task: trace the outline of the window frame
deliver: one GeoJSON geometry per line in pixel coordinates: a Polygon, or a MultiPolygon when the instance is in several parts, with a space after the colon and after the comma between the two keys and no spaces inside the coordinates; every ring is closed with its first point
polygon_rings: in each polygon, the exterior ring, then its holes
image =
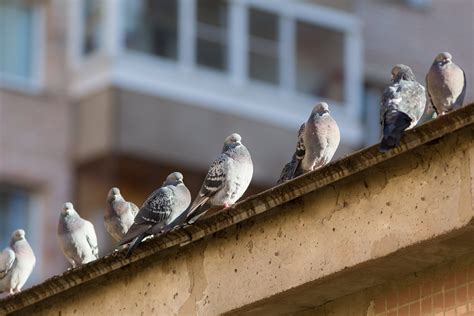
{"type": "Polygon", "coordinates": [[[38,3],[27,4],[32,8],[32,46],[38,51],[34,54],[31,54],[31,65],[32,69],[30,78],[25,78],[11,74],[3,73],[0,72],[0,89],[8,89],[21,92],[36,94],[42,90],[44,83],[44,68],[46,49],[45,40],[46,42],[45,23],[45,11],[44,4],[38,3]]]}
{"type": "Polygon", "coordinates": [[[73,95],[78,97],[113,85],[206,108],[269,122],[278,126],[292,129],[307,117],[308,112],[316,102],[325,101],[332,105],[332,112],[337,119],[341,121],[341,132],[348,143],[356,145],[360,143],[364,132],[360,122],[363,87],[362,24],[359,18],[354,14],[303,1],[271,0],[229,0],[228,13],[228,70],[224,72],[198,66],[196,59],[196,35],[197,31],[196,0],[178,0],[178,60],[174,61],[125,48],[123,23],[124,19],[123,4],[125,0],[104,0],[106,4],[105,25],[106,40],[105,53],[110,62],[105,66],[92,63],[87,63],[78,69],[73,79],[71,91],[73,95]],[[296,20],[342,32],[344,37],[343,65],[344,73],[343,93],[345,98],[340,102],[310,95],[296,91],[295,42],[296,20]],[[279,52],[284,57],[280,59],[280,85],[275,85],[250,79],[248,72],[248,29],[249,7],[277,14],[279,18],[280,37],[279,52]],[[288,118],[287,104],[292,104],[294,111],[288,118]],[[267,111],[271,104],[271,114],[267,111]]]}

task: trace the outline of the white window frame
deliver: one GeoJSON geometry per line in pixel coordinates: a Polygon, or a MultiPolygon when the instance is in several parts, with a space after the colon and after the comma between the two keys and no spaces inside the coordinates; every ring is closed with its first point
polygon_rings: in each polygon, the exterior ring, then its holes
{"type": "MultiPolygon", "coordinates": [[[[276,0],[229,0],[229,15],[228,29],[229,43],[228,56],[229,66],[226,72],[217,71],[198,66],[196,59],[196,0],[178,0],[178,57],[177,61],[134,51],[126,48],[123,40],[124,32],[122,25],[124,0],[105,0],[107,5],[105,20],[106,55],[112,66],[106,69],[100,67],[83,65],[79,68],[71,88],[72,94],[78,96],[100,90],[112,84],[121,87],[157,96],[164,97],[198,106],[260,120],[292,130],[306,119],[311,108],[318,101],[327,101],[332,105],[332,111],[341,122],[341,133],[347,142],[358,146],[362,140],[363,130],[360,123],[363,88],[363,66],[361,22],[355,15],[315,4],[298,1],[276,0]],[[295,52],[296,20],[342,32],[344,36],[343,68],[344,72],[344,102],[338,102],[297,92],[295,88],[296,84],[295,52]],[[278,85],[257,82],[248,76],[248,16],[250,7],[267,11],[278,15],[280,32],[279,51],[280,74],[285,74],[278,85]],[[288,104],[292,105],[292,113],[288,113],[288,104]]],[[[78,25],[71,27],[73,37],[78,25]]]]}
{"type": "Polygon", "coordinates": [[[31,75],[29,78],[25,78],[11,74],[1,73],[0,71],[0,89],[4,88],[11,90],[34,94],[40,93],[43,88],[44,74],[44,69],[46,50],[45,16],[46,12],[45,11],[44,4],[31,3],[30,5],[33,11],[32,18],[33,19],[32,24],[33,28],[32,35],[32,45],[36,50],[36,52],[30,56],[32,68],[31,75]]]}

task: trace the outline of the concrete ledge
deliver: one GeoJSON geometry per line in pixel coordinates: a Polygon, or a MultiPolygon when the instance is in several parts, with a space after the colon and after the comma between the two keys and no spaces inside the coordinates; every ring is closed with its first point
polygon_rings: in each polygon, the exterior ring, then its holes
{"type": "Polygon", "coordinates": [[[407,132],[401,146],[387,153],[381,153],[373,146],[333,163],[322,169],[305,175],[242,201],[229,210],[188,228],[187,233],[177,232],[144,243],[128,261],[121,251],[48,280],[17,295],[0,301],[0,312],[45,313],[72,308],[62,298],[75,295],[76,305],[86,312],[95,301],[95,312],[113,312],[134,307],[157,313],[193,313],[214,314],[232,311],[236,313],[279,313],[300,311],[359,289],[381,283],[387,278],[399,276],[474,250],[472,242],[474,155],[474,105],[470,105],[407,132]],[[151,299],[139,295],[146,287],[164,284],[151,299]],[[119,298],[127,293],[132,293],[133,301],[119,298]],[[247,291],[232,292],[235,287],[245,287],[247,291]],[[108,303],[98,307],[100,301],[108,303]]]}

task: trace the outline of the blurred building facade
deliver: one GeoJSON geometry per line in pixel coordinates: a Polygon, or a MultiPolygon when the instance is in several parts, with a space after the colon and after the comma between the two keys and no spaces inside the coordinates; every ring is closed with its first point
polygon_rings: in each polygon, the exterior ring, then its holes
{"type": "MultiPolygon", "coordinates": [[[[127,199],[140,204],[151,191],[159,186],[168,173],[175,170],[183,171],[188,188],[195,194],[210,163],[220,150],[224,137],[238,131],[252,154],[256,171],[249,195],[269,187],[275,182],[284,163],[290,158],[295,146],[296,132],[317,101],[327,101],[341,129],[342,139],[338,157],[379,140],[378,107],[381,89],[387,83],[391,65],[402,62],[411,66],[421,83],[437,52],[449,50],[466,71],[468,83],[474,80],[473,2],[469,0],[316,0],[312,1],[218,0],[151,0],[129,1],[122,0],[22,1],[0,1],[0,226],[0,243],[5,246],[12,230],[24,227],[39,259],[33,280],[40,280],[64,270],[65,262],[55,240],[58,212],[65,201],[72,200],[81,214],[95,224],[103,255],[113,244],[104,231],[102,219],[106,193],[111,186],[119,186],[127,199]]],[[[474,99],[470,89],[465,102],[474,99]]]]}

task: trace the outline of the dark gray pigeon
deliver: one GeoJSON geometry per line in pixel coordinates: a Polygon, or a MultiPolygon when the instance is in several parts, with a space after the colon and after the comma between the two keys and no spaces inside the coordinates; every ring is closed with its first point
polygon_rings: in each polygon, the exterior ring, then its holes
{"type": "Polygon", "coordinates": [[[138,213],[139,209],[134,203],[126,201],[121,194],[119,188],[113,187],[109,192],[107,198],[105,211],[104,218],[104,224],[107,231],[116,241],[120,241],[125,235],[128,230],[132,225],[135,217],[138,213]]]}
{"type": "Polygon", "coordinates": [[[383,135],[379,149],[382,153],[398,145],[405,130],[414,127],[423,115],[425,109],[426,101],[425,88],[417,82],[412,70],[406,65],[399,64],[392,68],[391,74],[392,76],[391,84],[384,90],[382,97],[380,115],[380,120],[383,130],[383,135]]]}
{"type": "Polygon", "coordinates": [[[20,292],[23,286],[31,274],[36,262],[35,256],[25,236],[25,230],[19,229],[12,234],[9,246],[0,253],[0,293],[6,292],[10,295],[20,292]]]}
{"type": "Polygon", "coordinates": [[[72,266],[74,268],[80,265],[96,260],[99,256],[97,239],[93,224],[90,222],[81,218],[74,208],[72,203],[68,202],[64,204],[63,209],[60,214],[57,233],[58,242],[63,253],[72,266]]]}
{"type": "Polygon", "coordinates": [[[302,174],[322,167],[330,162],[339,145],[340,139],[340,132],[336,121],[331,117],[328,104],[324,102],[320,102],[314,107],[306,123],[302,124],[298,132],[298,140],[295,152],[290,162],[285,165],[279,178],[278,183],[282,183],[302,174]]]}
{"type": "Polygon", "coordinates": [[[207,212],[210,207],[222,207],[226,208],[232,205],[244,194],[250,183],[253,175],[253,165],[250,154],[246,147],[241,142],[241,135],[234,133],[226,138],[221,153],[213,162],[206,176],[199,192],[192,204],[188,212],[187,219],[188,224],[192,224],[207,212]]]}
{"type": "Polygon", "coordinates": [[[126,256],[129,257],[136,248],[146,236],[166,233],[184,221],[185,217],[182,215],[190,205],[191,199],[190,193],[183,181],[183,175],[177,171],[169,175],[161,187],[153,192],[146,200],[135,218],[133,224],[118,245],[122,245],[131,242],[129,249],[126,256]]]}
{"type": "Polygon", "coordinates": [[[427,90],[430,101],[438,115],[443,115],[448,112],[456,109],[462,107],[466,91],[466,77],[464,71],[452,61],[452,55],[448,52],[444,52],[437,55],[426,77],[427,90]]]}

